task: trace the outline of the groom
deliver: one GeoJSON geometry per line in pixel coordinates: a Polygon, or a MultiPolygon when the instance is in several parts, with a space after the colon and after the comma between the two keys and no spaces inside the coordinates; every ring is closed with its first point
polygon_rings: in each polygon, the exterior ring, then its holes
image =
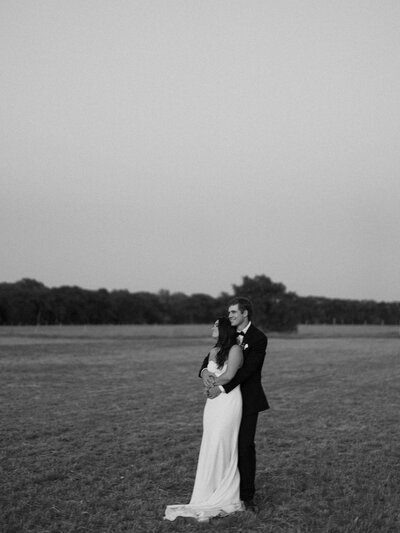
{"type": "Polygon", "coordinates": [[[238,453],[239,451],[238,464],[240,475],[240,497],[244,502],[246,509],[256,512],[256,507],[253,501],[255,490],[256,456],[255,447],[255,435],[258,417],[258,413],[269,408],[268,402],[261,383],[261,374],[267,346],[268,339],[261,331],[252,324],[252,304],[247,298],[235,297],[230,302],[228,311],[231,324],[236,328],[239,343],[243,349],[243,364],[231,381],[223,386],[213,386],[213,380],[206,368],[208,361],[208,355],[204,360],[199,374],[203,381],[205,386],[209,388],[208,397],[212,399],[223,393],[228,393],[240,384],[243,403],[242,419],[239,432],[238,453]]]}

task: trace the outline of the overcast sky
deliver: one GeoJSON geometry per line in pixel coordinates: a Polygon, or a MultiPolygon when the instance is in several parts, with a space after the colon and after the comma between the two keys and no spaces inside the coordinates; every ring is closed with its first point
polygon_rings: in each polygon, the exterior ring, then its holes
{"type": "Polygon", "coordinates": [[[400,2],[396,0],[83,0],[2,0],[0,4],[0,185],[0,281],[13,282],[28,276],[49,286],[76,285],[90,289],[167,290],[216,295],[241,283],[243,275],[265,274],[300,295],[400,301],[400,2]]]}

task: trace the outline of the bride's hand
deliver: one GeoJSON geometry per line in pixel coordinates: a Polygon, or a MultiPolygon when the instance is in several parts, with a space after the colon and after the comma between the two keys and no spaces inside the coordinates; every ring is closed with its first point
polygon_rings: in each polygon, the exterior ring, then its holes
{"type": "Polygon", "coordinates": [[[212,387],[213,386],[215,381],[215,377],[214,374],[213,374],[206,369],[204,370],[203,371],[201,377],[202,377],[203,383],[206,388],[212,387]]]}
{"type": "Polygon", "coordinates": [[[207,390],[207,396],[209,399],[213,399],[220,395],[221,393],[221,392],[218,386],[214,386],[207,390]]]}

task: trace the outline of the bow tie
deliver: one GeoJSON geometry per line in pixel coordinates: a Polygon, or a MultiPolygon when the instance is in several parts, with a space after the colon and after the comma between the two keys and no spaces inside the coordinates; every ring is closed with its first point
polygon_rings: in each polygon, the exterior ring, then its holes
{"type": "Polygon", "coordinates": [[[241,331],[239,332],[238,333],[237,331],[236,336],[244,336],[245,334],[245,332],[241,331]]]}

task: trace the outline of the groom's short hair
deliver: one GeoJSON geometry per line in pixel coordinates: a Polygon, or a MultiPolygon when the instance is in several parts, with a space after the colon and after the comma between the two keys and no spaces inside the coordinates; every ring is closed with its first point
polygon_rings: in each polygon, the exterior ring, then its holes
{"type": "Polygon", "coordinates": [[[229,303],[229,306],[234,305],[238,305],[239,309],[242,314],[246,309],[248,313],[248,317],[249,321],[252,319],[253,311],[253,307],[251,302],[248,298],[244,297],[239,297],[239,296],[231,299],[229,303]]]}

